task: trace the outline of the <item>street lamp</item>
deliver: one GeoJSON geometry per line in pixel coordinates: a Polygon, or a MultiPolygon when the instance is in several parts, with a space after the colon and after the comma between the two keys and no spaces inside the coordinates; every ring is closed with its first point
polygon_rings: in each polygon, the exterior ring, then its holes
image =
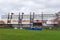
{"type": "MultiPolygon", "coordinates": [[[[35,12],[33,12],[33,22],[34,24],[34,20],[35,12]]],[[[34,25],[33,26],[34,28],[34,25]]]]}
{"type": "Polygon", "coordinates": [[[7,24],[10,23],[9,17],[9,13],[8,13],[7,24]]]}
{"type": "MultiPolygon", "coordinates": [[[[22,16],[21,20],[23,23],[23,19],[22,21],[24,13],[25,12],[22,12],[22,16]]],[[[23,24],[21,22],[21,24],[23,28],[23,24]]]]}
{"type": "Polygon", "coordinates": [[[14,13],[11,13],[11,20],[12,18],[12,17],[14,13]]]}
{"type": "Polygon", "coordinates": [[[12,17],[14,13],[11,13],[10,24],[12,28],[11,22],[12,20],[12,17]]]}
{"type": "Polygon", "coordinates": [[[23,18],[24,13],[22,11],[22,20],[23,18]]]}

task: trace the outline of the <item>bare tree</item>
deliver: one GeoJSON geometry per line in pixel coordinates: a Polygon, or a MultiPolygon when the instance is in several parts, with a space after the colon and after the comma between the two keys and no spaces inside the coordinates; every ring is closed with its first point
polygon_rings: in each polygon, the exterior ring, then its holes
{"type": "Polygon", "coordinates": [[[57,29],[58,28],[60,28],[60,19],[59,21],[60,17],[59,19],[60,13],[60,12],[56,13],[55,12],[56,17],[55,22],[59,23],[56,25],[53,26],[57,29]]]}

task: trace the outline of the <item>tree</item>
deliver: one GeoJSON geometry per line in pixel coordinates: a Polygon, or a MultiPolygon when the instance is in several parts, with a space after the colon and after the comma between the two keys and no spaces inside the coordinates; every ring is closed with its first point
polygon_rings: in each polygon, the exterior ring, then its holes
{"type": "Polygon", "coordinates": [[[55,21],[59,24],[55,25],[56,28],[60,28],[60,19],[59,15],[60,17],[60,12],[54,14],[56,14],[56,18],[55,21]]]}

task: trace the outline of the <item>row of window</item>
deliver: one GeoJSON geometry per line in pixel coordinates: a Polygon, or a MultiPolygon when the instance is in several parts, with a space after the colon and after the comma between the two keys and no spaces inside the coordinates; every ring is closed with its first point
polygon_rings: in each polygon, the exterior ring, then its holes
{"type": "MultiPolygon", "coordinates": [[[[36,15],[35,14],[34,19],[43,19],[41,18],[45,19],[52,18],[56,18],[56,16],[52,15],[42,15],[44,16],[40,15],[36,15]]],[[[31,15],[25,15],[24,14],[23,19],[30,19],[30,16],[31,15]]],[[[2,14],[1,19],[8,19],[8,15],[3,15],[2,14]]],[[[18,19],[19,17],[18,15],[14,15],[13,14],[12,19],[18,19]]],[[[21,19],[23,17],[21,16],[20,16],[21,19]]],[[[32,16],[31,16],[32,19],[34,17],[32,16]]],[[[10,18],[12,17],[10,16],[9,16],[10,18]]]]}

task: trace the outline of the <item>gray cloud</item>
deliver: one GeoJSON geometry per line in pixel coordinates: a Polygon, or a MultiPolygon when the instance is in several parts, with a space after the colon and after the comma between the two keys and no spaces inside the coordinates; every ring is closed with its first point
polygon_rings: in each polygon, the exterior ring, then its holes
{"type": "Polygon", "coordinates": [[[25,12],[27,14],[31,11],[33,11],[37,13],[39,13],[43,11],[45,13],[54,13],[60,10],[60,1],[58,0],[0,0],[0,14],[6,14],[4,13],[14,12],[15,14],[21,11],[21,12],[25,12]]]}

